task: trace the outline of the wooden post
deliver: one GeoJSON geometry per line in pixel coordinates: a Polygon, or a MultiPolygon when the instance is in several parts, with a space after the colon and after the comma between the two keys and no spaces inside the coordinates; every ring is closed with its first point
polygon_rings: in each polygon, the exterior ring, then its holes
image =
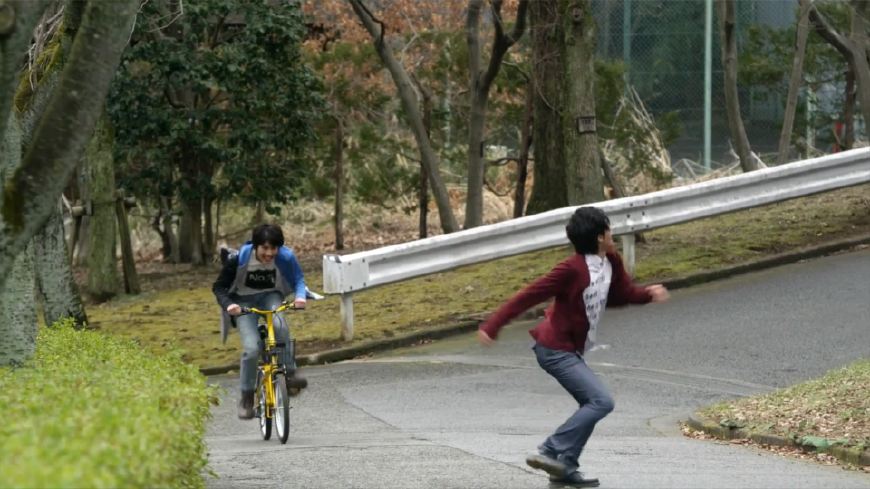
{"type": "Polygon", "coordinates": [[[129,226],[126,211],[125,201],[122,194],[116,200],[116,210],[121,247],[122,257],[122,263],[125,291],[128,294],[139,294],[141,291],[135,266],[135,262],[132,249],[129,226]]]}

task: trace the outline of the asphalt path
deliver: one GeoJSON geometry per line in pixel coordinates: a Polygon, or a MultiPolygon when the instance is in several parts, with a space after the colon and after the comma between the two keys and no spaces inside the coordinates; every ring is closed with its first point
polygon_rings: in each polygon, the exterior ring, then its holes
{"type": "MultiPolygon", "coordinates": [[[[601,479],[601,488],[870,488],[869,475],[781,456],[743,445],[689,439],[680,435],[677,422],[694,409],[724,399],[764,392],[815,377],[855,360],[870,357],[870,249],[772,269],[673,292],[670,303],[608,310],[599,329],[599,341],[607,347],[587,354],[587,360],[610,388],[617,402],[614,412],[599,423],[581,458],[581,471],[601,479]]],[[[577,407],[571,398],[536,364],[527,331],[535,322],[523,322],[505,327],[495,347],[485,349],[469,334],[369,358],[304,369],[312,386],[292,403],[290,439],[286,445],[260,439],[256,422],[235,419],[236,379],[231,375],[211,378],[226,388],[221,405],[214,408],[207,436],[213,477],[206,482],[210,488],[550,488],[546,475],[525,466],[524,458],[577,407]]]]}

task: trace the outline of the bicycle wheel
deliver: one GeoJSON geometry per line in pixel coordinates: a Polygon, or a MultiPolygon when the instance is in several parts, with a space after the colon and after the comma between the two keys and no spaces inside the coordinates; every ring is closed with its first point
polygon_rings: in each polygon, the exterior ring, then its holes
{"type": "Polygon", "coordinates": [[[275,390],[276,403],[274,413],[275,424],[277,435],[281,443],[285,444],[289,436],[289,398],[287,390],[286,380],[283,374],[276,374],[273,378],[273,383],[275,390]]]}
{"type": "Polygon", "coordinates": [[[272,429],[272,419],[268,415],[268,408],[266,400],[266,392],[264,380],[264,374],[263,370],[258,370],[257,385],[256,390],[257,410],[256,414],[259,418],[261,434],[264,440],[270,440],[272,429]]]}

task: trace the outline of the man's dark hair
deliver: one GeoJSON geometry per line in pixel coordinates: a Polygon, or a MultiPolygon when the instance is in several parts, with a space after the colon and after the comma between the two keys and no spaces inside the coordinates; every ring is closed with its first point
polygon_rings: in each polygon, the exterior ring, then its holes
{"type": "Polygon", "coordinates": [[[603,234],[610,229],[610,223],[609,219],[601,209],[595,207],[587,206],[578,208],[571,217],[566,227],[566,232],[569,239],[578,254],[594,254],[598,252],[598,236],[603,234]]]}
{"type": "Polygon", "coordinates": [[[265,244],[269,244],[275,247],[279,247],[283,246],[285,242],[282,229],[278,226],[271,224],[261,224],[254,228],[252,235],[252,244],[256,247],[265,244]]]}

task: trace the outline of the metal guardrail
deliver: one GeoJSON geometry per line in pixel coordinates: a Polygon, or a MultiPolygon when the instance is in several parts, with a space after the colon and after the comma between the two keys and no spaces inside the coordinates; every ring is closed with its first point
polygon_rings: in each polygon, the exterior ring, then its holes
{"type": "MultiPolygon", "coordinates": [[[[624,260],[630,269],[634,264],[634,233],[855,185],[870,181],[870,148],[862,148],[774,167],[637,196],[611,200],[593,204],[606,212],[610,219],[613,235],[622,235],[624,260]]],[[[353,338],[353,293],[381,285],[405,280],[466,265],[567,244],[565,224],[575,210],[574,206],[454,233],[347,255],[323,255],[323,283],[326,294],[341,294],[342,337],[347,341],[353,338]]]]}

